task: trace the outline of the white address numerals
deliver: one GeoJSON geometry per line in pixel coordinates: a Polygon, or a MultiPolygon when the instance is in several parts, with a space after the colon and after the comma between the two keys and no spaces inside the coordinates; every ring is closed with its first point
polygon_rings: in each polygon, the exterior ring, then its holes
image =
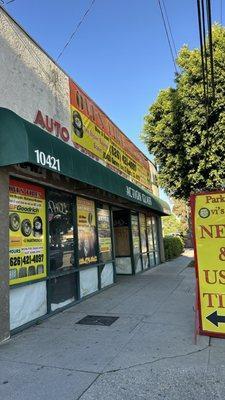
{"type": "Polygon", "coordinates": [[[44,153],[45,152],[39,150],[35,150],[36,157],[37,163],[43,165],[41,166],[45,166],[48,165],[49,167],[50,168],[57,171],[60,171],[60,160],[55,158],[54,156],[48,155],[44,153]]]}

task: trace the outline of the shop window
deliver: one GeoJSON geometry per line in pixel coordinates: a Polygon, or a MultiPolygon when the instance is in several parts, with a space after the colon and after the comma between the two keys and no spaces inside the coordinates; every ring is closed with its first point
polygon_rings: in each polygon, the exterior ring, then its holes
{"type": "Polygon", "coordinates": [[[152,217],[152,224],[153,238],[154,242],[155,256],[155,265],[158,265],[160,262],[159,242],[158,231],[158,224],[157,217],[152,217]]]}
{"type": "Polygon", "coordinates": [[[108,263],[104,265],[101,271],[101,288],[106,287],[111,284],[113,284],[114,280],[114,270],[113,263],[108,263]]]}
{"type": "Polygon", "coordinates": [[[129,222],[129,213],[125,210],[120,210],[118,211],[114,211],[113,214],[114,233],[115,243],[115,252],[116,257],[121,257],[130,256],[131,251],[130,247],[130,243],[129,222]]]}
{"type": "Polygon", "coordinates": [[[141,256],[138,256],[137,260],[135,260],[135,272],[137,273],[141,271],[142,271],[142,261],[141,256]]]}
{"type": "Polygon", "coordinates": [[[155,260],[155,253],[154,252],[150,252],[149,255],[150,267],[154,267],[156,265],[155,260]]]}
{"type": "Polygon", "coordinates": [[[143,268],[144,270],[149,268],[149,259],[147,254],[143,254],[142,256],[143,264],[143,268]]]}
{"type": "Polygon", "coordinates": [[[160,264],[160,255],[158,251],[156,251],[155,254],[156,265],[160,264]]]}
{"type": "Polygon", "coordinates": [[[133,251],[134,255],[141,253],[140,252],[140,238],[139,231],[138,220],[138,216],[136,215],[131,215],[131,223],[132,235],[133,247],[133,251]]]}
{"type": "Polygon", "coordinates": [[[104,206],[104,208],[98,208],[97,211],[98,230],[99,252],[99,258],[100,262],[106,262],[112,260],[112,248],[111,231],[110,216],[110,212],[108,206],[104,206]]]}
{"type": "Polygon", "coordinates": [[[77,197],[77,206],[78,240],[78,249],[79,265],[86,265],[97,262],[97,245],[96,224],[95,203],[91,200],[85,198],[77,197]]]}
{"type": "Polygon", "coordinates": [[[152,224],[151,217],[147,217],[147,231],[148,245],[149,251],[153,251],[154,249],[153,233],[152,228],[152,224]]]}
{"type": "Polygon", "coordinates": [[[81,298],[82,298],[95,292],[98,291],[98,267],[91,267],[93,268],[89,268],[80,270],[80,294],[81,298]]]}
{"type": "Polygon", "coordinates": [[[139,214],[140,227],[141,243],[141,249],[142,253],[146,253],[147,251],[147,245],[146,228],[146,218],[144,214],[139,214]]]}
{"type": "Polygon", "coordinates": [[[51,274],[55,274],[57,272],[62,272],[72,268],[74,259],[73,255],[74,247],[73,213],[73,197],[63,193],[54,191],[50,191],[48,197],[48,212],[49,234],[49,249],[50,271],[51,274]]]}
{"type": "Polygon", "coordinates": [[[152,217],[152,229],[153,233],[154,245],[155,251],[158,251],[159,249],[158,231],[157,226],[157,219],[156,217],[152,217]]]}
{"type": "Polygon", "coordinates": [[[73,274],[69,274],[67,275],[61,276],[51,279],[50,284],[51,307],[52,312],[53,311],[57,309],[65,306],[69,304],[75,300],[75,291],[76,287],[75,282],[75,275],[73,274]]]}
{"type": "Polygon", "coordinates": [[[141,249],[140,244],[140,237],[139,228],[138,215],[131,215],[131,228],[132,232],[133,252],[134,264],[135,270],[136,272],[140,272],[142,269],[142,260],[140,256],[141,249]]]}

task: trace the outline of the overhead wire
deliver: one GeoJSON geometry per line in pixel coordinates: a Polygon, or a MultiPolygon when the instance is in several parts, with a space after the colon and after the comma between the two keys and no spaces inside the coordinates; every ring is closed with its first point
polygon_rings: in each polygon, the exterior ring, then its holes
{"type": "Polygon", "coordinates": [[[214,70],[213,49],[212,34],[211,11],[211,5],[210,0],[197,0],[198,19],[199,31],[200,47],[202,66],[202,73],[204,90],[204,94],[205,102],[207,107],[212,106],[212,102],[214,101],[215,95],[215,89],[214,70]],[[208,51],[207,49],[205,21],[207,15],[208,40],[208,51]],[[211,88],[211,95],[209,91],[210,86],[211,88]],[[209,72],[208,64],[211,70],[209,72]],[[205,3],[206,5],[206,14],[205,11],[205,3]],[[210,85],[208,84],[210,80],[210,85]]]}
{"type": "Polygon", "coordinates": [[[205,117],[206,119],[204,127],[206,133],[204,137],[205,137],[205,166],[207,166],[208,161],[208,157],[210,153],[211,143],[211,137],[209,130],[213,123],[215,115],[214,100],[215,102],[215,91],[214,70],[213,51],[212,34],[211,11],[211,5],[210,0],[197,0],[198,20],[199,29],[200,49],[202,65],[201,64],[203,86],[204,90],[204,97],[205,117]],[[205,25],[205,15],[207,15],[208,41],[207,39],[205,25]],[[205,11],[205,3],[206,5],[206,14],[205,11]]]}
{"type": "Polygon", "coordinates": [[[211,79],[212,90],[213,102],[215,98],[215,89],[214,72],[214,68],[213,51],[212,32],[211,12],[211,0],[206,0],[207,19],[208,24],[208,28],[209,46],[210,61],[211,79]]]}
{"type": "Polygon", "coordinates": [[[206,93],[207,101],[206,103],[208,109],[209,86],[208,77],[208,62],[207,51],[206,36],[205,17],[204,0],[201,0],[201,11],[202,29],[203,43],[203,47],[205,66],[205,77],[206,93]]]}
{"type": "Polygon", "coordinates": [[[56,60],[57,62],[59,59],[63,54],[65,50],[68,46],[78,31],[80,27],[84,21],[86,17],[91,10],[96,0],[92,0],[92,1],[89,7],[85,12],[80,20],[76,26],[75,29],[71,35],[69,39],[64,46],[60,52],[56,60]]]}
{"type": "Polygon", "coordinates": [[[197,0],[197,5],[198,19],[199,35],[200,45],[201,61],[202,65],[201,67],[203,82],[203,86],[204,98],[205,104],[206,104],[208,100],[206,94],[206,86],[205,67],[205,63],[203,45],[203,35],[202,20],[202,16],[200,0],[197,0]]]}
{"type": "Polygon", "coordinates": [[[177,57],[177,51],[173,35],[170,22],[169,19],[167,11],[164,0],[162,0],[162,4],[164,9],[165,14],[167,23],[169,29],[170,35],[172,42],[175,56],[177,57]]]}
{"type": "Polygon", "coordinates": [[[8,4],[13,2],[16,0],[10,0],[6,2],[4,0],[0,0],[1,4],[4,5],[8,5],[8,4]]]}
{"type": "Polygon", "coordinates": [[[177,55],[174,56],[172,47],[168,31],[166,22],[163,11],[162,7],[161,2],[162,1],[158,0],[158,4],[159,6],[162,19],[166,35],[169,47],[172,60],[172,61],[174,65],[175,71],[178,75],[178,71],[176,65],[175,56],[177,55]]]}

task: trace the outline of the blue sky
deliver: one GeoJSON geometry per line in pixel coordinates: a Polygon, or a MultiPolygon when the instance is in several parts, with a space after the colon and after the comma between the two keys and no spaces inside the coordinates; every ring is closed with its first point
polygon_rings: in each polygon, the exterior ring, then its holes
{"type": "MultiPolygon", "coordinates": [[[[63,54],[58,63],[89,95],[137,146],[149,157],[148,152],[139,138],[143,125],[143,118],[160,90],[174,84],[174,68],[171,58],[157,0],[96,0],[93,7],[74,38],[63,54]]],[[[84,13],[90,6],[91,0],[31,0],[15,0],[6,6],[6,9],[43,48],[55,59],[59,54],[84,13]]],[[[199,46],[196,0],[164,0],[171,25],[175,43],[177,50],[184,44],[188,44],[191,48],[199,46]]],[[[221,21],[221,0],[212,0],[212,20],[221,21]]]]}

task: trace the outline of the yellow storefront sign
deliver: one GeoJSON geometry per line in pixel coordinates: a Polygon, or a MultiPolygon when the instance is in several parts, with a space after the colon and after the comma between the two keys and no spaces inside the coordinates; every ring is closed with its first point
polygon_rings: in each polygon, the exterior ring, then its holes
{"type": "Polygon", "coordinates": [[[225,335],[225,191],[220,192],[200,193],[191,197],[192,213],[193,216],[195,247],[196,273],[198,286],[200,325],[200,332],[214,336],[221,336],[225,335]]]}
{"type": "Polygon", "coordinates": [[[148,188],[150,187],[150,179],[149,172],[133,158],[127,154],[128,153],[95,124],[84,114],[78,109],[71,105],[71,119],[72,133],[71,138],[76,148],[77,146],[86,150],[88,154],[96,156],[97,159],[105,162],[108,166],[126,177],[131,177],[134,182],[148,188]]]}

